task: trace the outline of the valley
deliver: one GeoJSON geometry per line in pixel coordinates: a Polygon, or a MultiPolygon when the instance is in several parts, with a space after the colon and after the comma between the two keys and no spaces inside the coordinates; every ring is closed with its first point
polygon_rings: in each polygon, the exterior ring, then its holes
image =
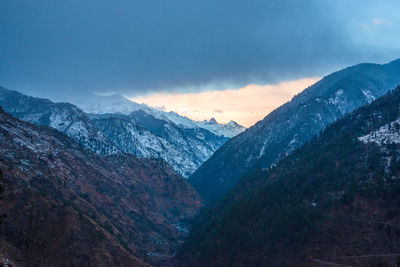
{"type": "Polygon", "coordinates": [[[392,267],[400,266],[400,64],[399,53],[400,5],[395,1],[249,1],[117,1],[38,1],[21,3],[7,0],[0,4],[0,188],[0,267],[72,267],[145,266],[164,267],[313,266],[392,267]]]}

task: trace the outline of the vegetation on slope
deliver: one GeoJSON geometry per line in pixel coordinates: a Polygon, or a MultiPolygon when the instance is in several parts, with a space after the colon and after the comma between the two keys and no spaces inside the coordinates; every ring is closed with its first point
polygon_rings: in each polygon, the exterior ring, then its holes
{"type": "Polygon", "coordinates": [[[328,75],[295,97],[289,102],[283,105],[267,115],[264,119],[237,136],[233,137],[220,148],[205,162],[200,167],[189,179],[191,183],[205,201],[211,203],[220,198],[235,186],[241,177],[253,172],[258,168],[268,168],[284,157],[310,140],[328,125],[344,115],[362,106],[383,95],[400,84],[400,58],[387,64],[382,65],[376,64],[359,64],[328,75]]]}
{"type": "Polygon", "coordinates": [[[400,252],[400,148],[398,144],[379,145],[372,143],[366,145],[357,139],[400,117],[400,87],[378,100],[346,116],[330,126],[320,135],[282,161],[275,167],[265,170],[261,170],[241,179],[237,187],[217,205],[204,212],[197,222],[191,235],[177,258],[185,265],[198,266],[310,266],[326,262],[365,266],[369,264],[392,264],[397,261],[396,255],[387,255],[400,252]],[[360,258],[359,255],[368,255],[360,258]]]}

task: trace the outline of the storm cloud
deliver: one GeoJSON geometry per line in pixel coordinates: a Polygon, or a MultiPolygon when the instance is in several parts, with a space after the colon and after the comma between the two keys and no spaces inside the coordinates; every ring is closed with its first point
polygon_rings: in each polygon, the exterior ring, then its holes
{"type": "Polygon", "coordinates": [[[214,0],[148,0],[144,1],[130,0],[111,1],[103,0],[89,1],[75,0],[65,1],[43,0],[2,0],[0,6],[0,84],[9,88],[40,95],[94,92],[116,92],[131,96],[164,91],[190,92],[211,89],[238,88],[250,83],[267,84],[292,79],[322,75],[337,68],[364,61],[384,62],[399,56],[400,41],[399,22],[400,4],[396,1],[372,1],[344,0],[330,1],[312,0],[260,1],[214,0]]]}

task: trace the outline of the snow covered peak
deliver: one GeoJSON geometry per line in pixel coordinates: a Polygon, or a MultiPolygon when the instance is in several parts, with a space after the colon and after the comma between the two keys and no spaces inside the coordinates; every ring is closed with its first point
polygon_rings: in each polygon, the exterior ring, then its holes
{"type": "Polygon", "coordinates": [[[218,123],[215,118],[211,118],[208,122],[212,124],[218,124],[218,123]]]}
{"type": "Polygon", "coordinates": [[[158,119],[171,122],[180,127],[190,129],[203,128],[219,136],[224,136],[230,138],[240,133],[246,128],[232,121],[227,124],[219,124],[214,117],[209,120],[199,121],[195,121],[172,111],[167,112],[156,108],[151,107],[145,104],[138,104],[119,94],[105,96],[93,95],[87,98],[73,101],[73,103],[87,113],[97,114],[116,113],[120,113],[126,115],[139,110],[151,115],[158,119]]]}
{"type": "Polygon", "coordinates": [[[141,104],[136,103],[128,99],[123,96],[118,94],[108,95],[96,95],[94,94],[89,97],[73,101],[73,104],[77,105],[80,108],[87,113],[99,114],[112,113],[130,114],[132,112],[140,110],[151,110],[148,106],[141,104]]]}
{"type": "Polygon", "coordinates": [[[203,121],[197,122],[197,125],[202,128],[206,129],[213,133],[217,135],[221,135],[230,138],[237,135],[245,130],[246,128],[231,120],[231,121],[226,124],[221,124],[216,121],[215,118],[211,118],[209,121],[205,120],[203,121]]]}
{"type": "Polygon", "coordinates": [[[239,127],[237,128],[244,127],[240,125],[236,122],[232,120],[230,120],[226,125],[229,127],[239,127]]]}

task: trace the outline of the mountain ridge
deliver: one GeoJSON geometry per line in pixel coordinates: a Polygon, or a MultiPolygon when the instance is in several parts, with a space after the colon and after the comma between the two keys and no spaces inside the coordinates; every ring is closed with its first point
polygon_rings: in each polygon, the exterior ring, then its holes
{"type": "Polygon", "coordinates": [[[155,110],[146,106],[137,104],[120,96],[110,99],[118,102],[125,101],[129,107],[121,106],[129,115],[121,113],[88,114],[72,104],[68,103],[55,103],[46,99],[32,97],[0,87],[0,104],[4,109],[20,119],[39,125],[49,126],[63,132],[88,149],[101,155],[131,153],[141,157],[161,157],[183,176],[187,177],[191,174],[219,147],[228,139],[222,135],[217,135],[206,129],[199,126],[192,121],[175,113],[167,113],[155,110]],[[161,127],[164,134],[160,136],[158,132],[152,131],[156,127],[161,127]],[[123,123],[115,126],[116,121],[112,122],[111,117],[123,123]],[[172,121],[184,121],[178,125],[172,121]],[[131,111],[130,105],[134,107],[137,111],[131,111]],[[142,118],[147,115],[147,121],[142,118]],[[191,126],[186,128],[185,123],[191,126]],[[169,150],[173,152],[170,156],[169,150]],[[119,132],[114,131],[119,128],[119,132]]]}
{"type": "Polygon", "coordinates": [[[179,126],[187,128],[196,128],[198,127],[203,128],[219,136],[223,136],[227,138],[231,138],[241,132],[246,128],[233,121],[235,123],[220,124],[212,117],[208,122],[207,120],[201,121],[196,121],[172,111],[167,112],[156,108],[151,107],[143,103],[141,104],[135,102],[119,94],[99,96],[94,94],[91,96],[85,97],[85,99],[75,100],[70,100],[85,112],[94,114],[121,113],[124,115],[129,115],[133,112],[141,110],[159,119],[168,120],[179,126]]]}
{"type": "Polygon", "coordinates": [[[190,182],[198,191],[205,201],[210,202],[217,199],[234,186],[240,177],[249,173],[258,168],[267,168],[274,164],[317,134],[336,119],[359,107],[368,103],[400,84],[400,60],[396,60],[386,64],[359,64],[328,75],[296,96],[290,101],[270,113],[263,119],[245,131],[229,140],[221,147],[189,177],[190,182]]]}
{"type": "Polygon", "coordinates": [[[274,266],[396,266],[400,259],[398,255],[400,214],[399,210],[400,174],[400,86],[380,98],[347,114],[327,127],[323,132],[283,159],[274,166],[267,169],[261,169],[241,178],[233,190],[218,203],[208,207],[198,219],[189,238],[178,255],[176,266],[263,266],[267,265],[274,266]]]}

